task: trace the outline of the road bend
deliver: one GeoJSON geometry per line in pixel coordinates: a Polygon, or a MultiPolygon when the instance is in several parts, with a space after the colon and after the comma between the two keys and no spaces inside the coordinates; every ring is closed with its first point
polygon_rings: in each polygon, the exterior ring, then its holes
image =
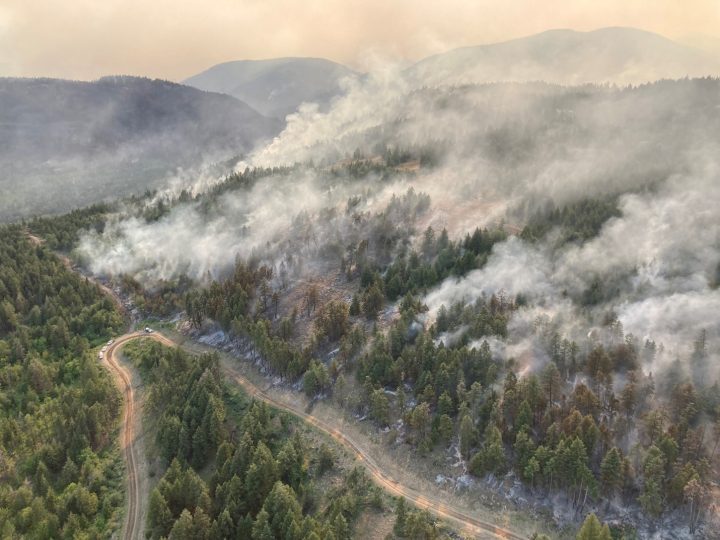
{"type": "MultiPolygon", "coordinates": [[[[496,538],[512,540],[526,540],[527,537],[489,522],[484,521],[450,506],[447,502],[403,484],[388,475],[364,449],[350,437],[335,427],[293,405],[280,401],[264,392],[238,371],[230,367],[222,367],[225,376],[239,386],[250,396],[276,408],[285,411],[326,434],[349,451],[366,469],[375,483],[390,494],[403,497],[422,510],[426,510],[438,517],[456,523],[464,533],[474,535],[481,538],[496,538]]],[[[139,489],[136,451],[133,436],[134,397],[128,372],[116,361],[116,351],[124,344],[131,340],[141,338],[149,338],[170,347],[182,346],[160,333],[132,332],[117,339],[107,350],[106,359],[110,367],[124,386],[125,408],[122,445],[128,470],[128,512],[126,518],[124,538],[128,540],[142,537],[142,525],[140,519],[139,503],[142,497],[139,489]]]]}

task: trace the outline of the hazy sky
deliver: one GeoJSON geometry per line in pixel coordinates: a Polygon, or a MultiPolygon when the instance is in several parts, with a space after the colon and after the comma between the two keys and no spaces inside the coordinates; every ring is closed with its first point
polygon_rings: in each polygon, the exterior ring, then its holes
{"type": "Polygon", "coordinates": [[[720,0],[300,0],[0,0],[0,76],[44,76],[89,79],[108,74],[144,75],[180,80],[221,61],[289,56],[322,56],[362,69],[379,56],[410,60],[459,46],[496,42],[553,28],[588,30],[606,26],[635,26],[678,39],[690,36],[694,43],[720,44],[720,0]]]}

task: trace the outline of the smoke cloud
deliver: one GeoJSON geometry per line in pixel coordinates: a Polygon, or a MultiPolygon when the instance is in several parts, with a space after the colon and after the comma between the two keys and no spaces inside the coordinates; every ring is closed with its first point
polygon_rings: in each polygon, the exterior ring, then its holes
{"type": "MultiPolygon", "coordinates": [[[[718,179],[720,148],[720,105],[717,79],[665,81],[639,87],[618,88],[603,86],[564,87],[539,83],[426,88],[413,86],[398,66],[386,65],[363,80],[346,80],[346,92],[324,113],[310,103],[288,118],[285,130],[269,144],[256,149],[240,167],[304,164],[288,174],[275,174],[259,180],[251,189],[225,193],[208,205],[201,201],[179,205],[153,224],[137,218],[112,222],[103,234],[87,234],[79,251],[91,260],[93,271],[112,274],[131,273],[149,281],[185,273],[197,279],[222,274],[237,258],[263,253],[266,258],[287,251],[307,252],[307,242],[344,244],[360,239],[344,214],[347,197],[359,196],[363,201],[357,212],[379,212],[390,198],[411,188],[428,193],[433,201],[429,213],[410,225],[412,241],[418,243],[425,226],[447,227],[453,238],[497,222],[516,232],[537,212],[589,198],[616,199],[620,216],[609,219],[593,239],[559,245],[555,233],[533,244],[514,236],[496,246],[485,265],[462,278],[450,278],[424,297],[432,315],[442,306],[502,291],[511,296],[522,295],[529,303],[514,313],[505,347],[515,355],[542,360],[536,334],[539,320],[547,321],[568,337],[587,344],[609,313],[614,313],[627,334],[661,343],[674,354],[688,355],[695,336],[705,328],[711,354],[718,354],[720,292],[717,287],[720,261],[720,183],[718,179]],[[402,164],[388,175],[334,178],[332,173],[356,158],[381,162],[388,149],[429,155],[432,165],[402,164]],[[602,284],[601,299],[589,306],[582,298],[595,282],[602,284]],[[313,233],[303,239],[305,226],[313,233]]],[[[656,358],[657,367],[668,361],[668,355],[656,358]]]]}

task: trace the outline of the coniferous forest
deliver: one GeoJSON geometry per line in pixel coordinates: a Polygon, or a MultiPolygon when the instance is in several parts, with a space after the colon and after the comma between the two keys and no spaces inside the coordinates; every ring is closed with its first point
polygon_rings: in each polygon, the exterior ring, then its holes
{"type": "Polygon", "coordinates": [[[342,539],[351,537],[359,514],[368,509],[379,512],[384,504],[381,492],[366,476],[362,467],[339,468],[337,450],[327,443],[308,436],[297,421],[233,390],[222,380],[217,355],[195,356],[154,343],[140,341],[127,345],[126,353],[140,371],[148,387],[147,414],[157,420],[155,444],[167,468],[150,494],[146,529],[148,538],[206,539],[226,538],[281,539],[317,538],[342,539]]]}
{"type": "Polygon", "coordinates": [[[110,376],[97,362],[93,347],[123,330],[125,323],[112,302],[92,283],[69,270],[47,248],[32,244],[20,226],[0,227],[0,398],[2,402],[0,421],[0,519],[3,538],[104,538],[118,528],[123,506],[124,470],[117,444],[117,432],[121,398],[110,376]]]}

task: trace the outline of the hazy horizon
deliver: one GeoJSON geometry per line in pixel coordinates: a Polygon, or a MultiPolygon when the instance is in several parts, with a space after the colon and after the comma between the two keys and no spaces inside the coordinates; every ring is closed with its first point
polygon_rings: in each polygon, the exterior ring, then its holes
{"type": "Polygon", "coordinates": [[[213,65],[227,61],[284,57],[323,57],[362,71],[371,69],[381,59],[404,63],[459,47],[501,42],[555,29],[590,31],[606,27],[631,27],[656,33],[676,41],[717,53],[720,36],[720,4],[711,0],[693,0],[690,5],[670,0],[657,2],[612,0],[601,4],[585,1],[553,0],[537,9],[529,0],[514,0],[508,3],[450,1],[441,6],[429,1],[362,2],[314,1],[297,4],[283,0],[230,2],[222,0],[210,10],[201,1],[184,1],[181,8],[164,0],[148,5],[137,0],[97,2],[78,0],[68,5],[49,2],[29,3],[18,0],[7,0],[0,8],[0,76],[23,77],[45,76],[89,81],[105,75],[137,75],[180,81],[213,65]]]}

